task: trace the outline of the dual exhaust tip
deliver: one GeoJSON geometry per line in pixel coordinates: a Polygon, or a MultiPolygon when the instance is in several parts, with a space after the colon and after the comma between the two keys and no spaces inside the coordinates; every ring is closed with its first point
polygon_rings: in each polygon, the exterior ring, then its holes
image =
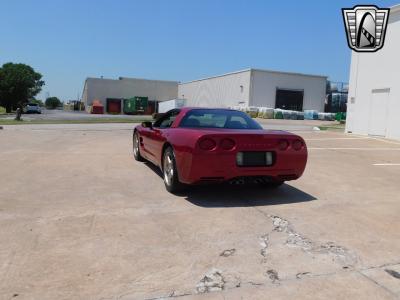
{"type": "Polygon", "coordinates": [[[248,178],[242,177],[238,178],[235,178],[230,180],[229,183],[231,185],[238,185],[253,184],[264,184],[269,183],[274,181],[271,178],[267,177],[250,177],[248,178]]]}

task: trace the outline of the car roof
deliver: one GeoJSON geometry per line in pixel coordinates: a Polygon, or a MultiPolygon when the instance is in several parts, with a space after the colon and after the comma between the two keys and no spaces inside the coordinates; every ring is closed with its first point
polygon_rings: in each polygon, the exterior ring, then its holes
{"type": "Polygon", "coordinates": [[[214,107],[216,108],[204,107],[182,107],[180,110],[183,112],[185,112],[193,110],[223,110],[234,111],[238,111],[233,109],[227,108],[222,108],[214,107]]]}

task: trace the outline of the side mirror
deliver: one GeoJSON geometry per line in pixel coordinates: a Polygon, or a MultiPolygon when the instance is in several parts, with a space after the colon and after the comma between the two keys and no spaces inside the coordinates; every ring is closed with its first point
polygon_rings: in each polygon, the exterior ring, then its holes
{"type": "Polygon", "coordinates": [[[147,128],[153,129],[151,128],[153,128],[153,126],[152,122],[148,121],[143,122],[141,123],[142,127],[147,128]]]}

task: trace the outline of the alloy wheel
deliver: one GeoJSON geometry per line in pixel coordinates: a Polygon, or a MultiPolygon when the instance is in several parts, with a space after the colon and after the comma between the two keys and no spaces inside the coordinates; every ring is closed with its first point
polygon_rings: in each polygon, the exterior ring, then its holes
{"type": "Polygon", "coordinates": [[[166,184],[170,186],[172,183],[174,175],[174,168],[173,159],[170,153],[167,153],[164,159],[164,168],[163,166],[164,174],[164,179],[166,183],[166,184]]]}

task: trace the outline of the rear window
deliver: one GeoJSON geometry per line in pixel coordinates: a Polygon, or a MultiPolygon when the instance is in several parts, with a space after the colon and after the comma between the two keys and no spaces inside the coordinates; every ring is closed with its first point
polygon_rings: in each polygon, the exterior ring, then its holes
{"type": "Polygon", "coordinates": [[[263,129],[260,125],[243,112],[231,110],[213,109],[195,109],[187,112],[185,116],[180,123],[179,127],[191,128],[215,128],[238,129],[263,129]]]}
{"type": "Polygon", "coordinates": [[[38,106],[38,104],[34,103],[29,103],[28,106],[38,106]]]}

